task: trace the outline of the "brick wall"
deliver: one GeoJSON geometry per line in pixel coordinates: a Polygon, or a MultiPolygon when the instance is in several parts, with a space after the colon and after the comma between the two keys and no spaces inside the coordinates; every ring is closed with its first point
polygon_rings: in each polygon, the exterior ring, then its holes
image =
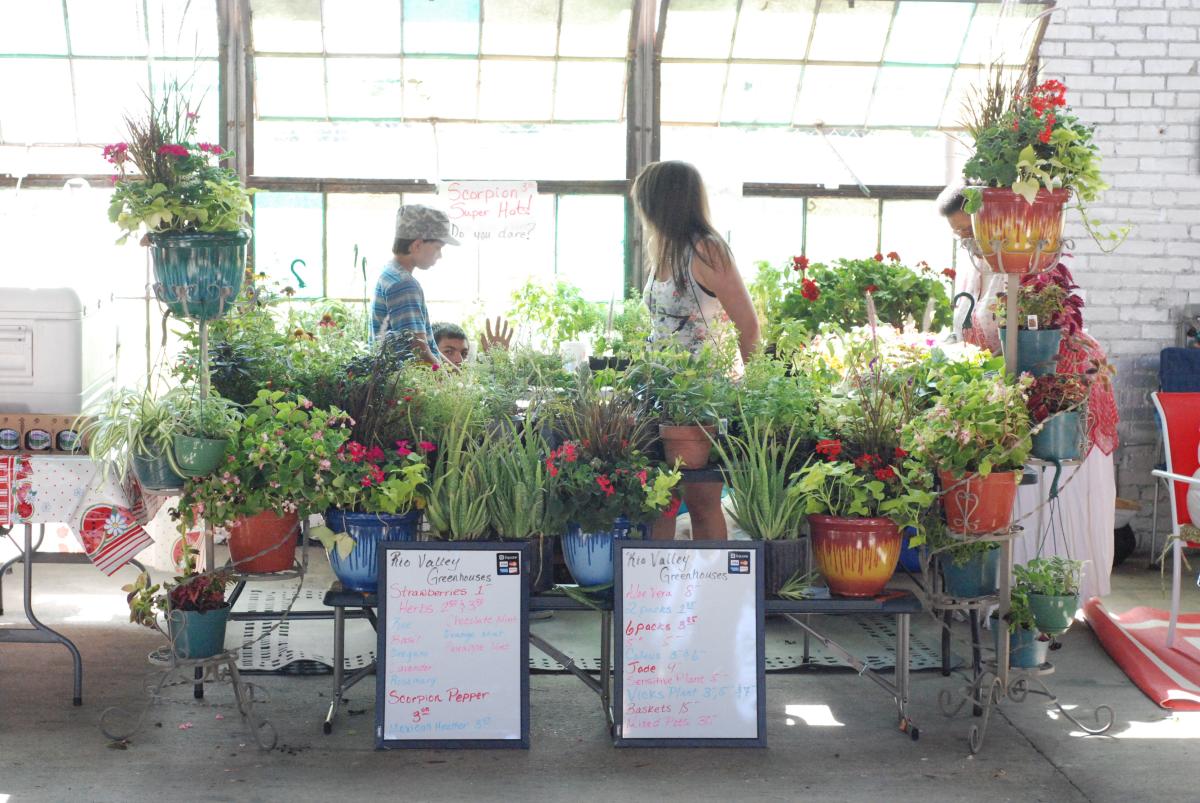
{"type": "MultiPolygon", "coordinates": [[[[1143,502],[1143,511],[1134,524],[1141,550],[1149,547],[1151,505],[1155,489],[1148,472],[1155,461],[1156,426],[1147,393],[1157,387],[1158,351],[1175,343],[1177,322],[1184,304],[1200,304],[1200,0],[1058,0],[1041,49],[1043,78],[1058,78],[1068,86],[1068,101],[1083,120],[1093,124],[1104,157],[1103,172],[1111,187],[1090,210],[1105,223],[1129,223],[1135,228],[1118,251],[1105,255],[1087,236],[1076,213],[1068,213],[1069,234],[1076,243],[1073,273],[1084,291],[1086,327],[1105,346],[1116,369],[1117,400],[1122,419],[1117,463],[1118,495],[1143,502]]],[[[1165,529],[1164,507],[1160,515],[1160,533],[1165,529]]]]}

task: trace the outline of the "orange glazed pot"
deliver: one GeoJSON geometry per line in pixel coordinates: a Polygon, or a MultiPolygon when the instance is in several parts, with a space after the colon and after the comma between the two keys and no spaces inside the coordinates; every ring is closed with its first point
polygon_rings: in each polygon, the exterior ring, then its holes
{"type": "Polygon", "coordinates": [[[1064,212],[1064,207],[1070,196],[1069,189],[1039,190],[1032,206],[1021,196],[1008,189],[983,188],[983,207],[972,216],[974,238],[988,265],[997,273],[1021,274],[1038,273],[1056,265],[1060,255],[1064,212]]]}
{"type": "Polygon", "coordinates": [[[717,429],[715,425],[659,425],[659,432],[668,466],[674,466],[677,457],[681,462],[680,469],[700,469],[707,466],[712,446],[712,438],[716,436],[717,429]]]}
{"type": "Polygon", "coordinates": [[[243,573],[271,573],[289,570],[294,564],[298,527],[298,515],[294,513],[278,515],[269,509],[252,516],[242,518],[229,527],[229,550],[236,571],[243,573]]]}
{"type": "Polygon", "coordinates": [[[901,550],[902,538],[900,529],[888,518],[845,518],[821,515],[808,515],[814,557],[831,593],[849,597],[873,597],[881,593],[895,571],[901,550]]]}
{"type": "Polygon", "coordinates": [[[951,472],[939,471],[942,489],[941,498],[949,529],[956,533],[983,534],[1005,529],[1010,526],[1021,471],[993,472],[984,479],[975,474],[968,474],[957,480],[951,472]]]}

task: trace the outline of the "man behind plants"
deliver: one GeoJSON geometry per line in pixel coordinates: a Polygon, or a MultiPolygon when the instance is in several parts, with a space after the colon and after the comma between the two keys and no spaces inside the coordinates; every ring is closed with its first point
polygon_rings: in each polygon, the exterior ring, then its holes
{"type": "Polygon", "coordinates": [[[423,291],[414,274],[415,269],[428,270],[438,261],[444,244],[459,245],[459,241],[451,235],[448,217],[443,211],[416,204],[401,206],[397,213],[392,261],[382,271],[375,290],[372,323],[372,339],[399,338],[409,356],[432,365],[439,365],[444,359],[438,350],[423,291]]]}
{"type": "MultiPolygon", "coordinates": [[[[436,349],[446,361],[456,367],[460,366],[469,358],[470,348],[467,334],[461,326],[453,323],[438,323],[433,326],[436,349]]],[[[479,334],[480,351],[486,352],[494,348],[508,349],[513,333],[508,321],[497,315],[495,331],[493,331],[491,320],[486,321],[485,332],[479,334]]]]}

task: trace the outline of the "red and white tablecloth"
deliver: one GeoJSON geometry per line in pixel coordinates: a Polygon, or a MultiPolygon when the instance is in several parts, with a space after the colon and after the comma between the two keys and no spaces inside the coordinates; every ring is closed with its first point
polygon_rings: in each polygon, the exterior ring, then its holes
{"type": "Polygon", "coordinates": [[[28,523],[63,522],[69,526],[91,561],[110,576],[154,541],[142,526],[161,508],[163,498],[144,494],[131,472],[122,484],[101,470],[88,457],[72,456],[0,455],[0,526],[28,523]]]}

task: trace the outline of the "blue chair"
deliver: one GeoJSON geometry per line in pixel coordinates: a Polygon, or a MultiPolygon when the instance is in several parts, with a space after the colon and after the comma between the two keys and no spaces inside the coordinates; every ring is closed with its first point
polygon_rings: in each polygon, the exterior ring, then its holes
{"type": "MultiPolygon", "coordinates": [[[[1200,348],[1169,347],[1160,351],[1159,384],[1159,391],[1167,393],[1200,393],[1200,348]]],[[[1164,490],[1169,490],[1168,481],[1160,476],[1156,484],[1152,516],[1151,560],[1156,561],[1158,557],[1157,544],[1159,500],[1164,490]]],[[[1164,443],[1162,437],[1162,423],[1156,408],[1156,416],[1159,433],[1157,445],[1157,452],[1159,459],[1153,467],[1153,471],[1167,471],[1167,466],[1164,456],[1164,443]]]]}

